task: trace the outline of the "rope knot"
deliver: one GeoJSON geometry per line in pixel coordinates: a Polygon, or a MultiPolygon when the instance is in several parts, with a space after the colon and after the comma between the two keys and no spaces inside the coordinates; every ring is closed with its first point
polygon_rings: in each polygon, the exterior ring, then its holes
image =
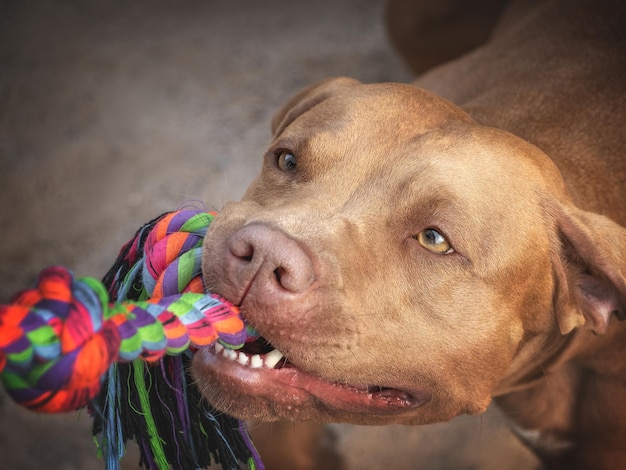
{"type": "Polygon", "coordinates": [[[124,277],[115,281],[122,286],[117,293],[118,300],[124,299],[130,289],[139,289],[138,301],[110,302],[106,288],[100,281],[89,277],[75,279],[67,269],[57,266],[44,269],[38,277],[36,287],[17,295],[11,304],[0,306],[0,370],[5,388],[15,401],[29,408],[47,412],[67,411],[82,408],[98,393],[103,378],[111,364],[117,361],[129,362],[139,358],[153,362],[167,354],[176,355],[190,349],[208,346],[216,341],[231,349],[239,349],[254,331],[246,328],[237,308],[221,296],[204,292],[201,268],[202,239],[215,215],[193,210],[184,210],[170,213],[159,219],[147,236],[142,252],[137,251],[137,237],[127,245],[127,260],[134,264],[124,277]]]}
{"type": "Polygon", "coordinates": [[[3,353],[2,381],[10,396],[17,402],[27,407],[40,411],[53,411],[79,409],[95,396],[100,387],[101,379],[112,362],[117,361],[120,335],[113,325],[103,321],[107,306],[102,300],[107,296],[102,286],[94,291],[88,283],[74,281],[70,272],[61,267],[49,267],[39,274],[36,288],[25,291],[15,297],[12,304],[0,306],[0,347],[3,353]]]}

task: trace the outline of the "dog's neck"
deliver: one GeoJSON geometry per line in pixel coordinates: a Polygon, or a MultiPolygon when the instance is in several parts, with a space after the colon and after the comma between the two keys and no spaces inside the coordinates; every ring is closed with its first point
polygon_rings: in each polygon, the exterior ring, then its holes
{"type": "Polygon", "coordinates": [[[626,422],[626,411],[621,408],[622,400],[626,400],[626,365],[617,358],[622,355],[623,343],[618,337],[623,336],[626,325],[622,322],[613,321],[605,335],[597,335],[586,329],[578,329],[567,335],[556,332],[543,338],[531,339],[527,344],[531,351],[520,351],[511,371],[493,394],[495,401],[507,417],[514,432],[547,462],[575,448],[577,442],[584,442],[592,437],[611,446],[617,430],[626,422]],[[532,351],[541,351],[542,345],[545,351],[534,355],[532,351]]]}
{"type": "Polygon", "coordinates": [[[573,332],[568,335],[562,335],[556,330],[548,334],[530,336],[524,339],[506,375],[492,394],[494,398],[527,389],[545,379],[549,371],[561,366],[570,360],[574,349],[572,345],[579,332],[573,332]]]}

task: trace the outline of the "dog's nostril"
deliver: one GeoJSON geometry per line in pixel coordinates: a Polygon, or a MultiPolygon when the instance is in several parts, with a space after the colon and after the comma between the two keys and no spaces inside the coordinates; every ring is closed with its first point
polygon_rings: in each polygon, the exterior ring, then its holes
{"type": "Polygon", "coordinates": [[[275,277],[279,284],[281,284],[281,280],[284,275],[285,275],[286,271],[283,267],[279,267],[275,269],[274,272],[275,277]]]}

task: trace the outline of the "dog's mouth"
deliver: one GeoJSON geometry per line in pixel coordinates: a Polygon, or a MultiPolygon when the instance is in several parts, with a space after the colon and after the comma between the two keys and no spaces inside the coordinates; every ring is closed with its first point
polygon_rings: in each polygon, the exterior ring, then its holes
{"type": "Polygon", "coordinates": [[[328,380],[299,368],[262,336],[238,350],[226,349],[218,343],[210,348],[198,352],[199,356],[195,365],[196,371],[208,385],[203,386],[205,395],[218,406],[222,404],[226,411],[241,418],[282,419],[308,419],[312,417],[333,420],[355,419],[346,417],[357,414],[378,415],[384,416],[398,414],[420,406],[428,401],[428,395],[421,391],[401,389],[382,385],[346,383],[328,380]]]}

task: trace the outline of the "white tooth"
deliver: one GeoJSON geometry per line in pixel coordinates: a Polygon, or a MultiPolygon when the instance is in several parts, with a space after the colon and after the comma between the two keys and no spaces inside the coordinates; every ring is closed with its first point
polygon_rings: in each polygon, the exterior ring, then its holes
{"type": "Polygon", "coordinates": [[[216,354],[220,354],[225,348],[219,343],[215,343],[215,350],[216,354]]]}
{"type": "Polygon", "coordinates": [[[252,356],[250,362],[250,367],[253,368],[261,368],[263,364],[263,360],[260,355],[256,354],[252,356]]]}
{"type": "Polygon", "coordinates": [[[232,360],[237,360],[238,354],[236,351],[229,349],[227,351],[227,357],[232,360]]]}
{"type": "Polygon", "coordinates": [[[274,368],[278,363],[284,356],[283,355],[279,350],[275,349],[265,355],[265,365],[269,368],[274,368]]]}
{"type": "Polygon", "coordinates": [[[242,352],[239,352],[237,360],[240,364],[245,365],[247,364],[249,360],[249,356],[242,352]]]}

